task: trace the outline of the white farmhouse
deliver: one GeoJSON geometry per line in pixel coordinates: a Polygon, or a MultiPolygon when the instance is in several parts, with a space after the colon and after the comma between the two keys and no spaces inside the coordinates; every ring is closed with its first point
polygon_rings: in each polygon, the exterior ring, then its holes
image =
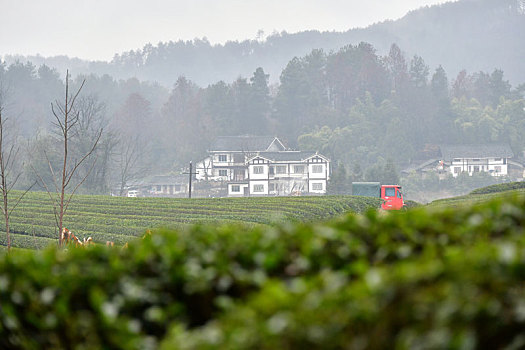
{"type": "Polygon", "coordinates": [[[284,151],[287,149],[277,137],[265,136],[252,136],[246,135],[244,136],[228,136],[218,137],[208,152],[209,156],[202,161],[196,164],[196,180],[235,181],[241,181],[247,178],[247,173],[246,160],[260,152],[275,152],[284,151]]]}
{"type": "Polygon", "coordinates": [[[226,182],[228,189],[228,196],[234,197],[249,196],[273,196],[325,194],[330,174],[330,160],[324,156],[315,152],[298,151],[288,150],[278,138],[271,137],[236,136],[238,137],[220,137],[206,159],[198,163],[196,169],[198,180],[216,180],[226,182]]]}
{"type": "MultiPolygon", "coordinates": [[[[330,175],[329,159],[315,152],[293,151],[285,151],[281,152],[262,152],[251,158],[247,161],[248,169],[248,177],[247,181],[237,183],[245,189],[247,185],[249,196],[260,196],[269,195],[273,196],[280,195],[325,194],[328,180],[330,175]]],[[[236,192],[237,188],[232,184],[229,188],[229,196],[244,195],[236,192]]]]}
{"type": "Polygon", "coordinates": [[[469,145],[444,145],[440,146],[441,154],[446,166],[455,178],[461,173],[465,172],[472,176],[473,173],[480,172],[485,172],[495,176],[508,176],[508,160],[514,156],[513,152],[508,144],[471,144],[469,145]]]}

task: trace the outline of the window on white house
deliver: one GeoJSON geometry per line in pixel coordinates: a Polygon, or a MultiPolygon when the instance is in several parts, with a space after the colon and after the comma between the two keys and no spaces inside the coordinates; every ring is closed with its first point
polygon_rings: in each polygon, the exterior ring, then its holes
{"type": "Polygon", "coordinates": [[[495,166],[495,169],[494,169],[496,173],[501,173],[502,169],[502,167],[500,166],[495,166]]]}
{"type": "Polygon", "coordinates": [[[312,183],[312,190],[316,191],[323,190],[323,183],[312,183]]]}
{"type": "Polygon", "coordinates": [[[304,173],[304,166],[302,165],[296,165],[292,168],[294,169],[294,173],[304,173]]]}
{"type": "Polygon", "coordinates": [[[322,173],[323,171],[323,166],[321,165],[313,165],[312,168],[312,173],[322,173]]]}
{"type": "Polygon", "coordinates": [[[494,158],[494,161],[499,162],[503,159],[501,158],[494,158]]]}
{"type": "Polygon", "coordinates": [[[453,162],[461,162],[461,159],[457,158],[453,159],[453,162]]]}
{"type": "Polygon", "coordinates": [[[275,183],[270,183],[269,186],[269,191],[271,192],[275,191],[275,183]]]}
{"type": "Polygon", "coordinates": [[[276,174],[286,174],[287,172],[287,167],[285,166],[276,166],[275,168],[276,174]]]}
{"type": "Polygon", "coordinates": [[[254,184],[253,191],[256,192],[264,192],[264,185],[260,184],[256,184],[255,186],[254,184]]]}
{"type": "Polygon", "coordinates": [[[474,166],[474,172],[479,172],[480,171],[480,167],[478,166],[474,166]]]}
{"type": "Polygon", "coordinates": [[[227,176],[228,174],[227,175],[227,170],[225,169],[220,169],[219,172],[219,176],[227,176]]]}
{"type": "Polygon", "coordinates": [[[222,155],[218,155],[218,161],[221,162],[227,162],[227,155],[220,154],[222,155]]]}
{"type": "Polygon", "coordinates": [[[240,186],[238,185],[232,185],[231,190],[231,192],[240,192],[240,186]]]}
{"type": "Polygon", "coordinates": [[[264,172],[264,167],[262,166],[254,166],[253,169],[253,173],[256,174],[263,174],[264,172]]]}
{"type": "Polygon", "coordinates": [[[455,174],[459,174],[461,170],[461,167],[454,167],[454,172],[455,174]]]}
{"type": "Polygon", "coordinates": [[[274,175],[275,173],[275,169],[272,165],[270,168],[269,166],[269,173],[270,175],[274,175]]]}
{"type": "Polygon", "coordinates": [[[157,185],[156,188],[157,191],[160,192],[162,191],[162,185],[157,185]]]}

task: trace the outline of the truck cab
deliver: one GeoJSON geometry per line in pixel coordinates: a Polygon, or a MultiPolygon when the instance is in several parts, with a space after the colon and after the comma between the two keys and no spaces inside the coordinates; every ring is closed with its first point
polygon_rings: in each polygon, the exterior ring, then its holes
{"type": "Polygon", "coordinates": [[[382,185],[381,188],[380,196],[384,201],[381,206],[383,210],[398,210],[402,209],[404,205],[403,196],[401,190],[401,186],[397,185],[382,185]]]}

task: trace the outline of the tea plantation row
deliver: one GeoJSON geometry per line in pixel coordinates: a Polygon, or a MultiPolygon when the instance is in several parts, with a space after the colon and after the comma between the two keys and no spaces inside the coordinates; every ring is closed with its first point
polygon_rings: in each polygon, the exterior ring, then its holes
{"type": "Polygon", "coordinates": [[[493,185],[477,189],[466,195],[436,200],[429,204],[430,206],[439,207],[456,207],[470,204],[479,203],[493,199],[508,196],[512,196],[517,193],[525,196],[525,182],[513,182],[509,183],[493,185]]]}
{"type": "Polygon", "coordinates": [[[112,249],[100,246],[85,249],[18,251],[0,258],[0,348],[233,349],[517,349],[525,347],[525,196],[514,195],[480,204],[455,208],[416,208],[407,212],[385,213],[371,211],[363,215],[347,215],[326,223],[300,223],[270,226],[192,226],[177,231],[159,230],[144,239],[132,242],[128,249],[112,249]]]}
{"type": "MultiPolygon", "coordinates": [[[[146,198],[127,198],[100,196],[82,196],[78,195],[71,203],[64,225],[80,238],[92,237],[96,242],[112,241],[121,246],[136,236],[142,236],[146,229],[164,227],[175,229],[191,224],[230,224],[241,223],[249,225],[271,225],[281,222],[299,222],[324,220],[349,212],[362,212],[367,209],[379,206],[379,200],[374,198],[352,197],[348,196],[229,198],[190,199],[146,198]]],[[[44,193],[29,193],[11,215],[11,227],[14,247],[23,248],[40,249],[57,239],[55,219],[49,197],[44,193]]],[[[5,234],[0,234],[0,245],[6,245],[5,234]]]]}

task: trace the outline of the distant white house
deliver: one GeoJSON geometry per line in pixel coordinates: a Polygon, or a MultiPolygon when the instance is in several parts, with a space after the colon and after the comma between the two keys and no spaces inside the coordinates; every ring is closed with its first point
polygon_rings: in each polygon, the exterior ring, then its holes
{"type": "Polygon", "coordinates": [[[507,176],[510,174],[510,163],[515,168],[521,168],[523,171],[523,165],[512,160],[514,156],[513,152],[508,144],[466,144],[464,145],[443,145],[439,146],[440,154],[439,158],[430,159],[419,164],[403,170],[404,173],[417,172],[423,173],[432,172],[437,172],[443,175],[448,173],[455,177],[462,173],[466,173],[471,176],[475,173],[484,172],[496,177],[507,176]]]}
{"type": "Polygon", "coordinates": [[[508,160],[514,156],[509,144],[470,144],[468,145],[444,145],[440,146],[442,157],[452,176],[456,177],[461,173],[465,172],[472,176],[476,172],[485,172],[495,176],[508,176],[508,160]]]}
{"type": "Polygon", "coordinates": [[[183,175],[155,175],[135,183],[131,184],[126,188],[125,193],[126,197],[186,197],[188,192],[188,177],[183,175]]]}
{"type": "Polygon", "coordinates": [[[228,196],[234,197],[247,196],[277,196],[315,194],[325,194],[328,181],[330,177],[330,160],[324,156],[316,152],[298,151],[288,150],[278,138],[272,137],[235,136],[237,137],[220,137],[209,152],[209,157],[196,164],[197,180],[213,180],[227,182],[228,196]]]}

